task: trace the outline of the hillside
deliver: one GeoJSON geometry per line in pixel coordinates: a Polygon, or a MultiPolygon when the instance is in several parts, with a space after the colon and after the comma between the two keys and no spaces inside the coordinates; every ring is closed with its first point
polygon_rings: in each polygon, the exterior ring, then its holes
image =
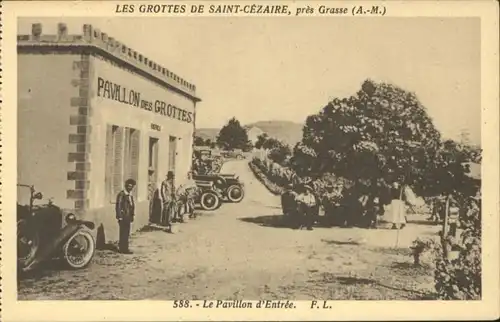
{"type": "Polygon", "coordinates": [[[248,124],[249,127],[254,126],[259,128],[270,136],[280,140],[288,144],[292,147],[298,142],[302,139],[302,134],[303,124],[296,123],[288,121],[260,121],[254,123],[248,124]]]}
{"type": "Polygon", "coordinates": [[[206,140],[206,139],[210,139],[211,141],[215,141],[220,129],[216,128],[200,128],[195,130],[195,135],[200,137],[206,140]]]}
{"type": "MultiPolygon", "coordinates": [[[[302,139],[302,131],[303,125],[301,124],[288,121],[258,121],[260,122],[251,123],[244,126],[247,127],[255,127],[259,128],[270,136],[278,139],[288,144],[292,147],[298,142],[302,139]]],[[[220,129],[214,128],[200,128],[196,130],[196,135],[201,137],[204,139],[210,139],[213,141],[215,141],[220,129]]]]}

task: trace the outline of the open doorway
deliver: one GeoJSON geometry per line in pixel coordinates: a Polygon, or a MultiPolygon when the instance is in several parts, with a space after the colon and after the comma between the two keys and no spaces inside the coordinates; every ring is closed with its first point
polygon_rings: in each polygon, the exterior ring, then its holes
{"type": "Polygon", "coordinates": [[[177,138],[174,136],[170,136],[169,139],[169,171],[171,171],[175,173],[176,164],[177,146],[177,138]]]}
{"type": "Polygon", "coordinates": [[[154,223],[158,223],[159,219],[161,215],[161,202],[159,196],[159,192],[157,183],[158,181],[158,166],[159,144],[159,139],[154,137],[149,137],[148,158],[148,198],[150,206],[150,222],[154,223]]]}

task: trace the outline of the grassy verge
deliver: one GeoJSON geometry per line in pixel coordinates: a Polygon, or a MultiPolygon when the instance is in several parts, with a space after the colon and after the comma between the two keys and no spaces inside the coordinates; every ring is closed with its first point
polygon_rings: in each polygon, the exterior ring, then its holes
{"type": "Polygon", "coordinates": [[[248,164],[251,170],[255,176],[269,191],[275,195],[281,195],[284,191],[284,189],[278,185],[269,180],[269,179],[251,160],[248,164]]]}

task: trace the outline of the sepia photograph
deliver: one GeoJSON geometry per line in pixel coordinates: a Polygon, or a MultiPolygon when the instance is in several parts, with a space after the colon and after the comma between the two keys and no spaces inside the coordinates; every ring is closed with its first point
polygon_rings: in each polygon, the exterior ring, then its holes
{"type": "MultiPolygon", "coordinates": [[[[65,301],[173,301],[165,310],[181,308],[250,309],[297,309],[299,301],[307,301],[307,310],[334,310],[339,301],[481,301],[485,298],[483,213],[485,131],[485,118],[483,93],[481,17],[396,16],[354,18],[333,16],[348,6],[324,5],[324,15],[285,18],[276,16],[123,16],[124,11],[139,12],[139,4],[112,6],[118,15],[24,15],[16,18],[16,93],[14,154],[16,171],[1,169],[16,175],[16,194],[17,247],[8,239],[16,260],[7,267],[16,275],[16,297],[18,302],[65,301]]],[[[247,7],[229,8],[217,3],[207,6],[207,12],[228,14],[247,7]]],[[[261,13],[296,15],[294,9],[268,5],[261,13]]],[[[168,5],[169,14],[190,12],[188,4],[168,5]]],[[[144,7],[147,13],[161,13],[166,7],[144,7]]],[[[497,172],[488,174],[496,180],[497,172]]]]}

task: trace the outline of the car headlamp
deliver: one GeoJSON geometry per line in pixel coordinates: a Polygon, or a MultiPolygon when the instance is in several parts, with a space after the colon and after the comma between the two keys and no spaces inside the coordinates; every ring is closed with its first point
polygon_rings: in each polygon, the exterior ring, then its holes
{"type": "Polygon", "coordinates": [[[71,213],[68,213],[65,218],[65,219],[67,223],[71,222],[76,221],[76,218],[75,214],[71,213]]]}

